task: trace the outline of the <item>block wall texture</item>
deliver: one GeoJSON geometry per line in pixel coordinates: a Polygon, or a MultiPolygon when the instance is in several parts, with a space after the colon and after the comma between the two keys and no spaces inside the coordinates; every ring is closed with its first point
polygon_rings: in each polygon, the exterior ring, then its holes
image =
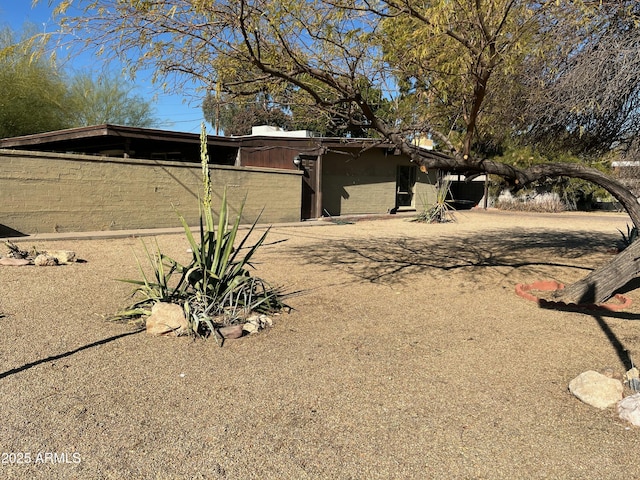
{"type": "MultiPolygon", "coordinates": [[[[336,153],[330,153],[324,156],[322,162],[322,196],[323,209],[333,216],[356,214],[384,214],[395,208],[396,202],[396,178],[398,165],[412,165],[406,157],[390,155],[380,151],[369,151],[366,156],[354,158],[349,156],[336,153]]],[[[425,204],[432,204],[435,200],[435,173],[423,173],[418,170],[416,180],[414,199],[414,205],[417,210],[421,210],[425,204]]]]}
{"type": "MultiPolygon", "coordinates": [[[[203,190],[200,164],[86,156],[78,155],[0,150],[0,229],[10,229],[27,234],[55,232],[70,232],[175,227],[181,226],[174,207],[193,225],[197,225],[199,217],[199,197],[203,190]]],[[[295,222],[300,220],[301,202],[301,179],[300,172],[246,167],[228,167],[211,165],[210,169],[214,193],[213,208],[216,213],[225,186],[231,213],[234,219],[243,198],[248,195],[241,223],[252,223],[264,207],[259,223],[295,222]]]]}

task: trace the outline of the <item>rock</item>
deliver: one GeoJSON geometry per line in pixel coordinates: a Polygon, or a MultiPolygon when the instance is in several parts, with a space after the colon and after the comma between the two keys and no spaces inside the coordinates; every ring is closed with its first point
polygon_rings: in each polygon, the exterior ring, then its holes
{"type": "Polygon", "coordinates": [[[56,266],[58,265],[58,261],[55,257],[45,254],[38,254],[34,260],[34,264],[37,266],[56,266]]]}
{"type": "Polygon", "coordinates": [[[186,319],[182,306],[177,304],[162,302],[158,302],[152,308],[152,313],[146,320],[146,332],[153,335],[168,335],[179,336],[187,333],[189,329],[189,325],[186,319]]]}
{"type": "Polygon", "coordinates": [[[65,264],[72,263],[76,261],[76,253],[72,251],[62,250],[46,252],[49,256],[56,258],[59,264],[65,264]]]}
{"type": "Polygon", "coordinates": [[[27,259],[18,258],[2,257],[4,258],[0,258],[0,265],[9,266],[20,266],[29,265],[31,262],[27,259]]]}
{"type": "Polygon", "coordinates": [[[624,380],[628,385],[634,392],[640,392],[640,373],[637,368],[633,367],[624,374],[624,380]]]}
{"type": "Polygon", "coordinates": [[[258,333],[259,329],[259,327],[254,323],[248,322],[243,325],[243,331],[247,332],[249,334],[253,334],[258,333]]]}
{"type": "Polygon", "coordinates": [[[629,422],[636,426],[640,426],[640,393],[636,393],[636,394],[629,396],[618,402],[617,407],[618,414],[620,418],[629,422]]]}
{"type": "Polygon", "coordinates": [[[243,330],[250,334],[254,334],[267,327],[271,327],[273,323],[271,319],[267,315],[261,314],[254,314],[246,319],[246,322],[243,327],[243,330]]]}
{"type": "Polygon", "coordinates": [[[240,338],[243,334],[243,325],[239,324],[240,325],[233,325],[229,326],[221,327],[218,331],[221,336],[226,339],[235,339],[240,338]]]}
{"type": "Polygon", "coordinates": [[[600,409],[605,409],[615,404],[622,399],[623,391],[623,385],[619,380],[611,378],[594,371],[587,371],[574,378],[569,384],[569,389],[572,394],[585,403],[600,409]]]}

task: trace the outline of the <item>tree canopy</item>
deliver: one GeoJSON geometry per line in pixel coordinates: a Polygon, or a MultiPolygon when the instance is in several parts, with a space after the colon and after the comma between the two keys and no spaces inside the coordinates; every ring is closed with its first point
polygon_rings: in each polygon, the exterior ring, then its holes
{"type": "Polygon", "coordinates": [[[60,73],[55,64],[43,58],[33,58],[31,51],[22,48],[11,29],[3,29],[0,33],[0,50],[4,52],[0,59],[0,138],[36,133],[68,127],[68,112],[64,100],[66,93],[65,79],[60,73]]]}
{"type": "Polygon", "coordinates": [[[151,127],[156,125],[152,104],[133,92],[133,86],[122,81],[122,79],[112,74],[103,74],[95,78],[89,73],[80,73],[72,77],[68,86],[68,97],[69,108],[72,113],[72,123],[76,126],[86,126],[104,124],[111,124],[142,127],[151,127]]]}
{"type": "Polygon", "coordinates": [[[513,110],[521,112],[519,118],[514,119],[517,127],[527,130],[529,139],[532,143],[551,146],[556,150],[568,150],[581,155],[602,155],[614,149],[627,156],[636,157],[640,150],[636,139],[640,133],[640,83],[637,78],[640,67],[640,3],[633,1],[603,2],[592,21],[591,28],[582,30],[580,42],[574,42],[574,47],[562,55],[556,55],[552,64],[545,65],[538,59],[528,59],[524,63],[518,79],[523,93],[521,100],[515,103],[513,110]]]}
{"type": "Polygon", "coordinates": [[[152,104],[134,93],[132,84],[113,74],[102,74],[95,76],[89,72],[71,73],[60,67],[54,57],[40,54],[44,44],[32,41],[43,37],[36,35],[34,27],[26,26],[20,38],[9,27],[0,31],[0,138],[31,134],[67,128],[109,123],[129,126],[148,127],[156,125],[152,104]]]}
{"type": "MultiPolygon", "coordinates": [[[[414,161],[428,168],[499,174],[521,185],[549,176],[569,175],[600,183],[631,211],[635,221],[640,222],[640,213],[634,214],[635,198],[596,170],[573,164],[569,169],[546,163],[522,170],[487,158],[473,148],[480,134],[495,135],[497,124],[512,135],[526,136],[532,129],[512,111],[524,91],[534,98],[532,90],[544,90],[545,82],[535,82],[535,78],[553,78],[561,63],[577,56],[614,15],[631,16],[626,2],[548,0],[544,1],[506,0],[433,0],[429,1],[401,0],[314,0],[302,3],[291,0],[100,0],[96,1],[68,0],[57,2],[62,26],[108,58],[114,57],[134,70],[152,67],[159,79],[170,74],[176,80],[172,87],[180,90],[182,82],[197,80],[205,91],[217,91],[236,97],[261,92],[292,109],[294,105],[342,120],[344,124],[375,132],[393,143],[414,161]],[[446,155],[438,155],[416,148],[412,141],[417,135],[432,135],[446,155]],[[68,16],[71,6],[81,10],[81,16],[68,16]],[[529,69],[527,84],[522,81],[524,67],[529,69]],[[508,116],[500,111],[509,108],[508,116]]],[[[571,127],[560,122],[559,129],[571,127]]]]}

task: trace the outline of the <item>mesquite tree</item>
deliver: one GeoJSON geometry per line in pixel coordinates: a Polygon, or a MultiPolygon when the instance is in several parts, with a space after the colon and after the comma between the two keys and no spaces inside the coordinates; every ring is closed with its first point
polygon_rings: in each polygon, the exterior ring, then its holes
{"type": "MultiPolygon", "coordinates": [[[[113,55],[133,69],[152,67],[160,78],[169,74],[178,90],[182,81],[199,81],[205,91],[241,96],[263,92],[286,108],[303,108],[344,120],[345,124],[376,132],[421,166],[472,175],[486,173],[498,175],[519,186],[547,178],[564,176],[585,179],[605,188],[625,207],[635,225],[640,226],[640,207],[634,195],[613,178],[582,164],[546,163],[522,169],[485,158],[474,153],[474,140],[481,129],[488,129],[515,94],[536,92],[545,85],[534,78],[559,78],[564,72],[559,68],[599,38],[597,30],[612,23],[611,13],[634,16],[633,3],[578,0],[307,0],[60,0],[58,10],[62,26],[106,56],[113,55]],[[413,140],[421,135],[431,135],[442,148],[437,153],[415,148],[413,140]],[[534,69],[528,86],[523,81],[524,67],[534,69]],[[70,16],[70,6],[82,9],[81,16],[70,16]]],[[[634,277],[639,270],[640,243],[634,244],[610,264],[565,290],[564,300],[601,302],[634,277]]],[[[523,116],[515,133],[526,135],[538,125],[523,116]]],[[[566,124],[555,131],[575,131],[574,124],[566,124]]],[[[626,25],[634,31],[634,21],[626,25]]]]}

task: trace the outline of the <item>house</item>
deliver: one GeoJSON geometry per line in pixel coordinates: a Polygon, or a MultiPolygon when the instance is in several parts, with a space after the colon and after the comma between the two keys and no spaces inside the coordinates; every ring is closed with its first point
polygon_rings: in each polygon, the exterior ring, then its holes
{"type": "MultiPolygon", "coordinates": [[[[0,228],[26,233],[53,231],[80,231],[177,226],[174,209],[184,208],[189,222],[198,220],[196,199],[200,188],[200,139],[198,134],[111,125],[98,125],[5,139],[0,139],[0,228]]],[[[231,204],[239,204],[246,194],[245,221],[252,221],[263,211],[260,221],[268,223],[298,221],[327,216],[374,214],[420,209],[435,200],[435,172],[423,172],[390,144],[375,139],[322,138],[305,131],[287,132],[271,127],[257,127],[251,135],[238,137],[207,136],[207,142],[215,192],[227,188],[231,204]]]]}

